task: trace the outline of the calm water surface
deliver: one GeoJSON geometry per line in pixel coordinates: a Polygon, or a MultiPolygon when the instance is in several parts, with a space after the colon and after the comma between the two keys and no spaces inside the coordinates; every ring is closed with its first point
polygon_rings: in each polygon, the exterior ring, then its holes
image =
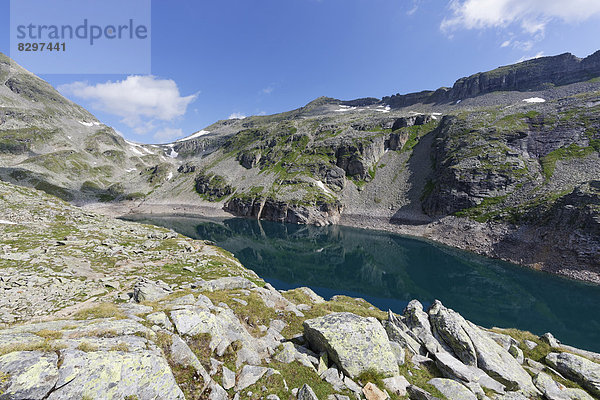
{"type": "Polygon", "coordinates": [[[340,294],[363,298],[381,309],[400,313],[409,301],[416,298],[427,306],[437,299],[475,323],[487,327],[513,327],[539,334],[551,332],[564,343],[594,351],[600,352],[600,287],[577,282],[524,268],[501,261],[493,260],[443,246],[390,233],[337,226],[320,227],[292,225],[236,218],[221,220],[145,216],[136,219],[144,222],[167,227],[193,238],[212,240],[235,255],[245,266],[252,269],[266,281],[281,290],[306,285],[325,298],[340,294]]]}

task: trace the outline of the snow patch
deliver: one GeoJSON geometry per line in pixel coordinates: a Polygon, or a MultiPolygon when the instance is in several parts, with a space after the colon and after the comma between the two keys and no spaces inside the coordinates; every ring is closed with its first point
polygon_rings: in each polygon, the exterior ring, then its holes
{"type": "Polygon", "coordinates": [[[171,180],[173,177],[173,172],[169,172],[169,173],[166,179],[169,180],[171,180]]]}
{"type": "Polygon", "coordinates": [[[138,155],[143,156],[144,154],[145,153],[139,150],[135,147],[134,146],[130,146],[129,149],[134,153],[138,155]]]}
{"type": "Polygon", "coordinates": [[[531,103],[542,103],[546,102],[546,100],[542,98],[536,97],[532,97],[534,98],[528,98],[523,100],[524,102],[531,103]]]}
{"type": "Polygon", "coordinates": [[[90,127],[94,126],[94,124],[92,122],[78,121],[80,124],[85,126],[90,127]]]}
{"type": "Polygon", "coordinates": [[[329,194],[333,194],[333,193],[330,189],[325,186],[323,182],[319,180],[315,180],[315,182],[317,186],[318,187],[325,192],[329,194]]]}
{"type": "Polygon", "coordinates": [[[339,105],[340,109],[334,110],[334,112],[345,112],[355,110],[358,108],[356,107],[352,107],[343,105],[339,105]]]}
{"type": "Polygon", "coordinates": [[[170,153],[167,154],[167,156],[171,158],[175,158],[177,157],[179,153],[176,152],[172,146],[170,146],[170,151],[171,149],[170,153]]]}
{"type": "Polygon", "coordinates": [[[11,221],[5,220],[0,219],[0,224],[11,225],[17,225],[16,223],[11,221]]]}
{"type": "Polygon", "coordinates": [[[180,142],[189,140],[202,136],[206,135],[210,133],[209,131],[201,130],[185,138],[180,139],[175,142],[180,142]]]}
{"type": "Polygon", "coordinates": [[[130,172],[137,171],[137,170],[136,168],[130,168],[132,169],[127,169],[124,171],[128,173],[130,172]]]}
{"type": "Polygon", "coordinates": [[[459,104],[462,100],[457,100],[455,104],[459,104]]]}

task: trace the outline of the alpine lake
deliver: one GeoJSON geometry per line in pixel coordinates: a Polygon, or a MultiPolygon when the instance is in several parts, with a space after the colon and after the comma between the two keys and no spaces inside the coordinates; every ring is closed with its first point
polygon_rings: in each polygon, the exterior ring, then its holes
{"type": "Polygon", "coordinates": [[[169,228],[191,238],[209,240],[234,254],[244,266],[251,269],[277,289],[285,290],[306,285],[326,299],[339,295],[363,298],[380,309],[401,313],[410,300],[418,299],[426,308],[436,299],[473,322],[484,327],[516,328],[540,335],[549,331],[563,343],[591,351],[600,352],[600,286],[571,280],[505,262],[484,257],[427,241],[385,232],[338,226],[321,227],[285,224],[239,218],[223,219],[191,218],[144,215],[127,219],[169,228]]]}

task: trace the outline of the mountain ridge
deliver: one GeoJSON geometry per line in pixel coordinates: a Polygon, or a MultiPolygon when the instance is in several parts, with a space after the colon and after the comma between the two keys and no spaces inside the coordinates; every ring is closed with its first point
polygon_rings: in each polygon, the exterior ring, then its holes
{"type": "Polygon", "coordinates": [[[161,145],[140,145],[125,140],[92,117],[83,118],[80,108],[47,95],[36,102],[26,94],[39,88],[39,81],[18,70],[0,69],[5,79],[22,82],[15,86],[0,85],[0,178],[10,182],[37,187],[76,203],[118,214],[151,212],[232,215],[283,222],[324,225],[337,223],[388,230],[435,240],[446,244],[579,279],[600,282],[600,243],[596,234],[600,221],[596,180],[600,174],[600,81],[588,79],[598,60],[598,52],[583,60],[566,54],[501,68],[505,76],[530,76],[530,87],[544,79],[544,72],[557,62],[567,65],[555,83],[584,80],[558,86],[548,84],[535,91],[481,92],[495,86],[482,85],[482,73],[459,80],[460,91],[474,95],[461,101],[415,103],[407,107],[394,107],[373,98],[346,101],[321,97],[300,108],[280,114],[219,121],[184,139],[161,145]],[[52,112],[57,107],[65,107],[62,114],[52,112]],[[569,75],[565,71],[585,71],[569,75]],[[573,221],[585,221],[580,227],[573,221]]]}

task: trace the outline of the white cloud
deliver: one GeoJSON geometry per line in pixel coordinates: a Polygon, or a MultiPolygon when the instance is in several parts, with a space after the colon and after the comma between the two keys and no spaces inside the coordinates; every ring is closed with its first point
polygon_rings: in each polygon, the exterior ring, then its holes
{"type": "Polygon", "coordinates": [[[540,53],[539,51],[536,55],[530,56],[532,55],[522,57],[518,60],[515,62],[521,62],[533,59],[544,57],[544,53],[542,50],[540,53]]]}
{"type": "Polygon", "coordinates": [[[243,114],[238,112],[236,112],[229,115],[228,119],[242,119],[246,118],[246,115],[243,114]]]}
{"type": "Polygon", "coordinates": [[[266,94],[267,94],[267,95],[272,93],[274,89],[272,86],[268,86],[270,87],[263,88],[261,91],[261,93],[266,94]]]}
{"type": "Polygon", "coordinates": [[[412,5],[412,7],[405,13],[410,16],[411,16],[415,14],[418,10],[420,5],[421,0],[413,0],[412,5]]]}
{"type": "Polygon", "coordinates": [[[167,141],[172,141],[172,140],[183,136],[184,134],[182,130],[183,129],[173,128],[163,128],[159,130],[153,135],[154,139],[160,142],[167,141]]]}
{"type": "Polygon", "coordinates": [[[518,24],[524,32],[531,34],[543,33],[547,23],[553,20],[560,20],[566,22],[577,22],[586,20],[593,16],[600,15],[600,1],[595,0],[464,0],[451,0],[450,7],[453,15],[443,20],[440,27],[446,32],[461,28],[468,29],[502,28],[512,24],[518,24]]]}
{"type": "Polygon", "coordinates": [[[153,76],[129,76],[125,80],[91,85],[86,82],[76,82],[60,86],[58,90],[67,95],[71,95],[86,100],[90,100],[93,108],[121,117],[123,123],[132,128],[136,133],[143,134],[155,129],[155,121],[170,121],[185,114],[187,110],[188,105],[196,99],[197,95],[181,96],[177,85],[173,80],[159,79],[153,76]]]}
{"type": "Polygon", "coordinates": [[[510,46],[511,42],[511,40],[507,40],[505,41],[501,44],[501,48],[504,48],[510,46]]]}

